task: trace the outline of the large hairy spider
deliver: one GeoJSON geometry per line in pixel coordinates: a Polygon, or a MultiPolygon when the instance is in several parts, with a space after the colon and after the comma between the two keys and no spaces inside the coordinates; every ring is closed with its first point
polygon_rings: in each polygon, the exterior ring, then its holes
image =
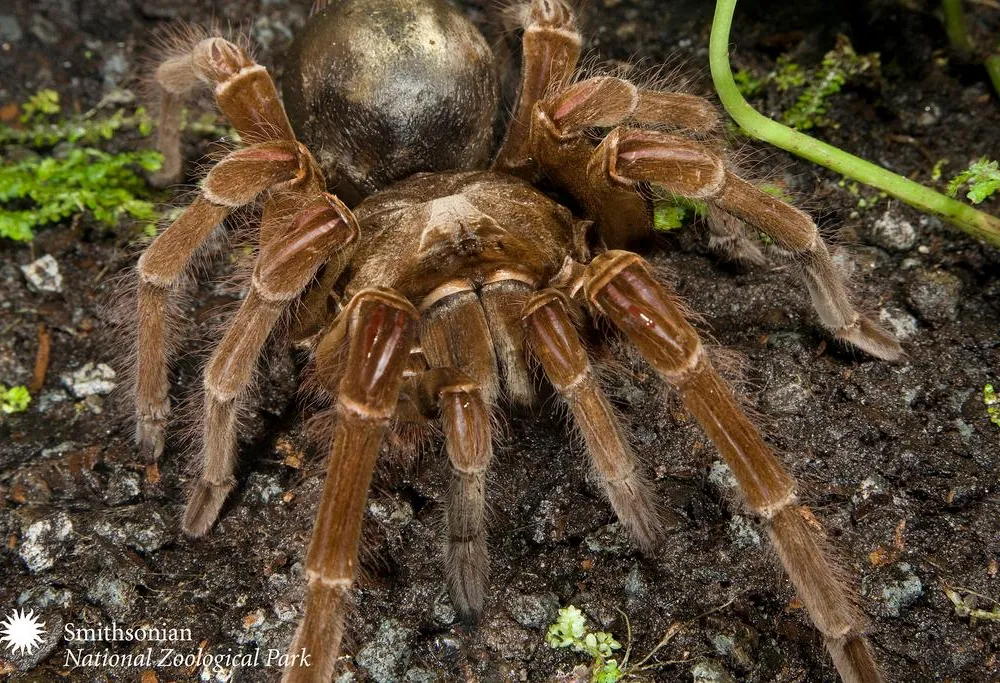
{"type": "Polygon", "coordinates": [[[469,618],[482,609],[488,560],[484,528],[485,475],[493,453],[491,415],[504,403],[533,403],[532,358],[569,408],[612,507],[643,551],[654,551],[663,533],[652,490],[595,375],[580,329],[606,317],[677,392],[735,473],[747,506],[763,520],[779,557],[845,682],[882,680],[849,593],[823,549],[815,517],[797,501],[795,480],[783,469],[714,368],[676,299],[637,254],[623,249],[652,230],[649,185],[708,203],[711,240],[735,256],[755,255],[752,230],[766,235],[800,270],[820,319],[836,338],[882,359],[895,360],[902,351],[893,337],[856,311],[811,218],[733,174],[716,152],[694,138],[663,131],[706,134],[718,123],[709,102],[689,95],[643,89],[619,77],[577,75],[581,41],[572,10],[561,0],[534,0],[514,13],[523,28],[523,69],[519,98],[498,152],[493,149],[498,90],[493,54],[481,34],[444,0],[319,0],[286,65],[285,109],[267,72],[240,47],[217,36],[199,41],[158,67],[157,79],[164,92],[160,143],[171,175],[180,171],[178,120],[181,100],[200,81],[213,86],[218,105],[246,143],[210,169],[194,202],[152,243],[139,260],[137,439],[149,457],[160,457],[169,412],[170,302],[200,246],[232,211],[260,200],[263,204],[250,289],[206,366],[201,475],[188,501],[182,527],[192,537],[208,533],[234,483],[237,419],[263,346],[278,331],[311,344],[314,381],[336,406],[327,474],[306,564],[307,598],[290,654],[307,652],[311,666],[289,666],[286,681],[329,681],[334,671],[356,566],[366,495],[385,432],[426,433],[439,424],[453,471],[447,516],[446,577],[455,608],[469,618]]]}

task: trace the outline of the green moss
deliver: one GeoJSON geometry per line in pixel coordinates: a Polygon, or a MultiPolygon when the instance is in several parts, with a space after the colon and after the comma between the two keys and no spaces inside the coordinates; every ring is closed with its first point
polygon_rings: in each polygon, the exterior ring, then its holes
{"type": "Polygon", "coordinates": [[[622,645],[609,632],[591,632],[586,629],[586,620],[579,609],[571,605],[559,610],[558,620],[548,628],[546,639],[551,648],[571,648],[576,652],[584,653],[594,659],[591,667],[592,683],[615,683],[621,679],[624,674],[617,661],[612,656],[615,651],[621,649],[622,645]]]}
{"type": "Polygon", "coordinates": [[[751,71],[747,69],[741,69],[734,74],[734,79],[738,89],[745,97],[750,97],[760,92],[764,85],[763,81],[755,77],[751,71]]]}
{"type": "Polygon", "coordinates": [[[990,160],[985,156],[974,162],[966,169],[951,179],[948,185],[947,192],[952,197],[956,197],[963,185],[968,185],[969,189],[966,196],[973,204],[982,203],[1000,189],[1000,169],[996,160],[990,160]]]}
{"type": "Polygon", "coordinates": [[[88,212],[100,223],[114,228],[125,217],[144,222],[146,232],[153,230],[158,216],[150,199],[151,190],[139,172],[159,170],[163,159],[157,152],[147,150],[112,154],[100,148],[120,131],[134,129],[141,135],[148,135],[152,129],[152,121],[141,107],[130,113],[120,109],[110,116],[91,115],[58,121],[52,119],[60,114],[59,95],[53,91],[43,90],[30,98],[22,107],[24,128],[0,127],[0,237],[17,241],[30,241],[37,227],[62,221],[81,213],[88,212]]]}
{"type": "Polygon", "coordinates": [[[857,55],[847,37],[838,35],[836,47],[825,55],[821,65],[807,74],[796,64],[779,58],[779,67],[773,78],[781,91],[801,87],[805,88],[793,106],[782,115],[782,122],[801,131],[833,124],[826,116],[828,98],[841,90],[848,80],[866,73],[877,73],[880,67],[879,54],[857,55]]]}
{"type": "Polygon", "coordinates": [[[31,240],[35,227],[59,222],[79,213],[90,212],[98,222],[115,228],[123,217],[130,217],[148,224],[155,223],[157,216],[153,203],[141,197],[149,193],[148,185],[136,170],[154,171],[161,167],[162,159],[157,152],[146,150],[113,155],[94,148],[73,148],[63,157],[36,157],[14,163],[4,163],[0,171],[0,237],[21,241],[31,240]]]}
{"type": "Polygon", "coordinates": [[[22,412],[26,410],[31,400],[30,394],[26,387],[22,386],[17,386],[8,388],[0,384],[0,412],[7,414],[22,412]]]}
{"type": "Polygon", "coordinates": [[[992,384],[984,384],[983,391],[983,401],[991,422],[1000,428],[1000,399],[997,395],[992,384]]]}

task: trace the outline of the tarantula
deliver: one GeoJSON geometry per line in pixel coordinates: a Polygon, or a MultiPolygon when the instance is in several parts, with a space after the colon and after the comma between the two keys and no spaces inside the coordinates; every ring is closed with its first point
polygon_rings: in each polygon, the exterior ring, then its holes
{"type": "Polygon", "coordinates": [[[493,150],[499,87],[491,47],[472,24],[444,0],[318,0],[286,67],[284,107],[269,74],[244,49],[219,37],[204,38],[159,65],[156,78],[164,93],[159,142],[169,176],[180,172],[178,121],[181,102],[199,81],[213,86],[217,103],[245,142],[208,171],[198,196],[139,258],[136,412],[138,444],[150,458],[161,456],[169,411],[170,305],[196,251],[233,210],[261,201],[256,259],[248,291],[205,368],[201,472],[183,515],[184,532],[196,537],[208,533],[234,483],[237,417],[264,345],[275,333],[310,342],[313,379],[335,405],[327,476],[305,565],[308,583],[304,614],[288,652],[309,654],[311,666],[289,666],[286,681],[328,681],[333,675],[356,566],[366,495],[385,433],[440,426],[453,471],[447,511],[446,578],[455,608],[468,617],[482,608],[487,562],[484,522],[485,476],[493,454],[491,416],[501,403],[532,405],[534,362],[567,405],[590,455],[591,463],[615,512],[641,548],[652,552],[663,534],[651,488],[597,379],[580,330],[606,317],[679,394],[736,475],[747,506],[765,522],[771,541],[844,681],[881,681],[853,601],[823,549],[814,516],[797,501],[795,486],[714,368],[676,298],[636,253],[623,250],[652,231],[651,185],[707,203],[712,242],[739,257],[758,253],[744,224],[766,236],[799,268],[819,317],[838,339],[886,360],[902,354],[896,339],[856,311],[811,218],[735,175],[717,153],[696,138],[717,126],[716,109],[698,96],[646,89],[613,75],[582,77],[578,69],[581,42],[573,11],[563,0],[533,0],[511,12],[523,29],[523,66],[518,99],[499,149],[493,150]]]}

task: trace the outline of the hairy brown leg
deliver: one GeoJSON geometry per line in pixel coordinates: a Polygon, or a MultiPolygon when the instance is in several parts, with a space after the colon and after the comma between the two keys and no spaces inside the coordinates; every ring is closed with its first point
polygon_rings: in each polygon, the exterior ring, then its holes
{"type": "Polygon", "coordinates": [[[767,524],[768,534],[813,623],[821,632],[843,681],[850,683],[875,683],[883,680],[863,634],[863,622],[839,576],[843,574],[828,559],[817,533],[811,530],[812,514],[798,503],[794,480],[788,475],[734,399],[730,388],[716,373],[702,347],[699,335],[683,317],[674,299],[650,275],[641,257],[629,252],[611,251],[596,257],[587,268],[584,286],[587,302],[621,329],[662,378],[677,388],[687,409],[693,414],[726,461],[738,481],[748,507],[767,524]]]}
{"type": "Polygon", "coordinates": [[[530,123],[530,153],[551,180],[575,198],[588,217],[596,221],[603,239],[610,248],[621,248],[648,237],[652,228],[652,205],[632,189],[609,183],[594,184],[588,174],[588,166],[593,155],[594,145],[588,131],[596,127],[611,127],[626,121],[670,125],[694,133],[709,132],[717,126],[718,116],[714,108],[704,99],[682,94],[644,90],[625,80],[613,77],[597,77],[582,81],[549,94],[533,108],[530,123]]]}
{"type": "MultiPolygon", "coordinates": [[[[349,318],[333,328],[330,335],[344,334],[348,349],[341,379],[337,388],[337,420],[331,442],[326,480],[306,561],[307,590],[304,614],[288,651],[290,658],[302,652],[310,656],[310,666],[289,666],[281,679],[287,683],[325,683],[331,679],[339,652],[350,589],[356,577],[357,556],[365,503],[376,459],[385,428],[394,414],[415,332],[417,312],[407,300],[390,290],[370,289],[359,292],[341,314],[349,318]]],[[[340,349],[335,340],[323,346],[324,355],[317,357],[317,371],[322,379],[340,349]]]]}
{"type": "Polygon", "coordinates": [[[165,60],[157,69],[155,78],[162,91],[157,141],[157,148],[164,156],[164,166],[150,181],[159,186],[181,181],[182,159],[180,148],[180,120],[184,101],[200,81],[213,88],[219,107],[246,143],[274,140],[291,140],[295,138],[272,80],[263,66],[259,65],[240,47],[220,37],[210,37],[195,43],[188,53],[165,60]]]}
{"type": "Polygon", "coordinates": [[[654,503],[652,486],[643,475],[610,404],[595,379],[587,353],[569,316],[564,295],[552,288],[538,293],[527,304],[524,311],[526,334],[530,349],[538,359],[547,377],[569,406],[586,443],[592,464],[618,517],[645,552],[652,551],[663,538],[663,529],[654,503]]]}
{"type": "Polygon", "coordinates": [[[536,103],[552,90],[560,88],[569,82],[576,68],[580,54],[582,39],[577,29],[573,9],[563,0],[532,0],[530,6],[526,6],[521,21],[524,31],[522,42],[522,80],[519,94],[504,142],[494,163],[496,170],[531,173],[529,135],[532,111],[536,103]]]}
{"type": "Polygon", "coordinates": [[[406,392],[417,404],[422,412],[429,417],[440,417],[446,449],[453,470],[446,517],[448,533],[445,549],[445,560],[449,591],[456,610],[464,620],[474,620],[482,610],[486,577],[488,573],[488,558],[484,523],[486,472],[492,457],[492,446],[489,409],[477,384],[470,378],[455,368],[433,368],[408,381],[406,392]]]}
{"type": "Polygon", "coordinates": [[[505,279],[485,284],[478,294],[485,314],[493,344],[504,380],[503,385],[504,392],[510,401],[521,406],[531,406],[535,396],[535,390],[525,360],[521,314],[525,304],[535,290],[533,286],[519,280],[505,279]]]}
{"type": "MultiPolygon", "coordinates": [[[[183,522],[184,531],[191,536],[201,536],[209,530],[234,484],[233,472],[236,458],[236,419],[263,347],[280,317],[311,281],[320,266],[328,262],[335,253],[351,249],[358,236],[357,223],[347,208],[333,195],[321,194],[292,218],[265,215],[264,224],[274,221],[281,224],[267,231],[275,235],[270,240],[261,244],[248,295],[229,323],[227,331],[208,363],[204,379],[204,408],[203,437],[200,456],[202,471],[198,482],[189,499],[183,522]]],[[[345,258],[339,253],[334,263],[342,264],[345,258]]]]}
{"type": "Polygon", "coordinates": [[[201,194],[170,226],[153,241],[140,258],[137,267],[139,277],[138,296],[137,377],[136,400],[137,422],[137,440],[146,458],[156,460],[162,453],[164,428],[169,409],[169,356],[167,312],[173,295],[183,280],[193,256],[215,228],[233,209],[250,203],[263,191],[278,184],[299,180],[306,182],[311,173],[297,143],[284,141],[258,144],[229,154],[214,167],[203,181],[201,194]]]}
{"type": "Polygon", "coordinates": [[[748,223],[768,236],[798,263],[815,309],[823,325],[834,332],[835,337],[882,359],[897,360],[902,354],[902,349],[892,334],[858,312],[851,303],[845,284],[835,270],[830,254],[813,221],[802,211],[762,191],[728,171],[720,158],[701,144],[685,138],[652,131],[618,128],[610,132],[594,151],[587,172],[593,187],[615,186],[636,188],[642,184],[655,183],[678,195],[713,202],[722,210],[748,223]]]}
{"type": "Polygon", "coordinates": [[[722,255],[725,259],[739,263],[761,266],[766,265],[766,260],[756,241],[749,236],[745,225],[743,221],[719,208],[714,202],[706,202],[707,214],[706,219],[709,235],[709,248],[722,255]]]}
{"type": "MultiPolygon", "coordinates": [[[[419,335],[424,355],[430,368],[454,367],[470,377],[479,387],[488,406],[494,406],[499,393],[497,363],[494,346],[481,302],[470,286],[466,291],[457,291],[432,304],[422,315],[419,335]]],[[[467,286],[456,283],[455,287],[467,286]]]]}

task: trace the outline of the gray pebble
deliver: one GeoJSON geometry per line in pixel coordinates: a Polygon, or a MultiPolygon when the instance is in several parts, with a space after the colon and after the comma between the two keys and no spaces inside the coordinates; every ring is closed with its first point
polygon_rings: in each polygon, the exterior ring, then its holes
{"type": "Polygon", "coordinates": [[[917,334],[918,330],[918,323],[917,319],[904,310],[894,307],[887,307],[880,310],[879,315],[879,321],[890,329],[894,334],[898,340],[906,339],[917,334]]]}
{"type": "Polygon", "coordinates": [[[881,591],[882,597],[888,608],[889,616],[898,617],[904,609],[917,600],[923,593],[923,585],[921,580],[913,571],[909,564],[904,563],[899,565],[899,569],[904,573],[904,577],[900,580],[888,583],[881,591]]]}
{"type": "Polygon", "coordinates": [[[415,631],[404,626],[399,620],[387,619],[381,623],[374,639],[358,652],[355,658],[356,663],[365,669],[376,683],[396,683],[407,668],[412,654],[411,643],[416,635],[415,631]]]}
{"type": "Polygon", "coordinates": [[[448,595],[446,591],[442,591],[433,602],[432,613],[434,620],[438,623],[445,626],[451,625],[456,620],[456,613],[448,595]]]}
{"type": "Polygon", "coordinates": [[[436,674],[428,670],[418,667],[414,667],[408,670],[407,670],[403,679],[405,683],[435,683],[441,680],[436,674]]]}
{"type": "Polygon", "coordinates": [[[871,225],[868,231],[868,238],[872,243],[889,251],[907,251],[915,245],[917,238],[917,234],[913,224],[898,214],[895,207],[891,205],[880,218],[871,225]]]}
{"type": "Polygon", "coordinates": [[[763,394],[761,399],[768,411],[773,413],[794,414],[800,412],[807,404],[811,396],[811,392],[802,376],[798,374],[784,375],[776,373],[773,382],[763,394]]]}
{"type": "Polygon", "coordinates": [[[46,44],[51,45],[58,43],[61,39],[61,33],[58,27],[51,21],[40,14],[34,13],[31,18],[30,31],[37,39],[46,44]]]}
{"type": "Polygon", "coordinates": [[[713,462],[709,469],[708,481],[723,491],[734,489],[738,487],[738,482],[728,465],[724,461],[718,460],[713,462]]]}
{"type": "Polygon", "coordinates": [[[547,594],[514,594],[507,600],[507,609],[511,616],[521,625],[530,628],[539,628],[546,627],[554,621],[558,612],[558,597],[548,592],[547,594]]]}
{"type": "Polygon", "coordinates": [[[62,384],[77,398],[83,398],[93,395],[105,395],[111,392],[116,386],[116,374],[114,370],[104,363],[97,364],[89,362],[75,371],[61,376],[62,384]]]}
{"type": "Polygon", "coordinates": [[[57,293],[62,293],[62,276],[60,272],[58,263],[52,255],[46,254],[27,265],[21,266],[21,270],[25,277],[29,290],[38,293],[46,292],[57,293]]]}
{"type": "Polygon", "coordinates": [[[87,591],[87,599],[96,604],[100,605],[112,618],[120,620],[127,618],[133,607],[136,597],[135,587],[119,579],[104,575],[99,575],[93,580],[87,591]]]}
{"type": "Polygon", "coordinates": [[[117,51],[108,56],[105,60],[101,68],[101,73],[103,77],[105,88],[111,90],[117,87],[129,70],[130,66],[125,56],[121,51],[117,51]]]}
{"type": "Polygon", "coordinates": [[[128,514],[127,522],[114,519],[103,519],[93,525],[93,533],[117,545],[126,545],[140,552],[149,553],[156,551],[170,540],[169,526],[158,511],[151,509],[144,504],[124,509],[128,514]]]}
{"type": "Polygon", "coordinates": [[[617,554],[625,551],[631,546],[628,534],[618,521],[604,526],[585,537],[585,544],[590,551],[595,552],[617,554]]]}
{"type": "Polygon", "coordinates": [[[20,556],[30,571],[35,572],[43,571],[52,567],[61,556],[67,552],[66,542],[73,535],[73,525],[68,515],[63,512],[59,512],[47,518],[33,522],[23,531],[21,544],[18,551],[20,556]]]}
{"type": "Polygon", "coordinates": [[[110,505],[122,505],[136,498],[141,492],[141,479],[139,473],[123,470],[119,470],[112,475],[105,490],[104,497],[105,502],[110,505]]]}
{"type": "Polygon", "coordinates": [[[757,530],[754,526],[746,517],[737,514],[732,517],[729,524],[729,534],[733,541],[734,546],[738,548],[752,548],[761,546],[761,539],[757,530]]]}
{"type": "Polygon", "coordinates": [[[908,299],[921,319],[933,325],[939,325],[955,320],[957,313],[957,308],[961,291],[961,281],[953,274],[943,271],[922,271],[917,273],[908,290],[908,299]]]}
{"type": "Polygon", "coordinates": [[[15,43],[21,40],[23,34],[20,25],[15,16],[8,14],[0,14],[0,41],[11,43],[15,43]]]}
{"type": "Polygon", "coordinates": [[[736,681],[725,669],[720,663],[713,660],[701,660],[693,666],[690,672],[693,677],[693,683],[736,683],[736,681]]]}

